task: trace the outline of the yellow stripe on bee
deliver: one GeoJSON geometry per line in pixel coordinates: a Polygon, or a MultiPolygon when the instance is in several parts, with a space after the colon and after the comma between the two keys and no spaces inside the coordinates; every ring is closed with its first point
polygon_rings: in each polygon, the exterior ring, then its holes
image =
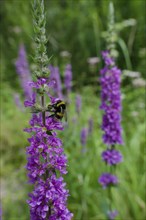
{"type": "Polygon", "coordinates": [[[63,116],[64,114],[57,112],[56,114],[59,116],[63,116]]]}
{"type": "Polygon", "coordinates": [[[64,106],[65,104],[66,103],[62,101],[58,103],[57,106],[58,107],[63,104],[64,106]]]}

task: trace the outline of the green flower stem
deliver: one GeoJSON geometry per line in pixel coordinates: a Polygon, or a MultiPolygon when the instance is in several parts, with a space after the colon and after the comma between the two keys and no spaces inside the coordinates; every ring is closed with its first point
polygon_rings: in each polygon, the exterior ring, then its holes
{"type": "MultiPolygon", "coordinates": [[[[46,107],[45,106],[45,100],[44,93],[41,97],[41,100],[42,108],[46,107]]],[[[43,111],[42,114],[43,125],[45,126],[45,111],[43,111]]]]}

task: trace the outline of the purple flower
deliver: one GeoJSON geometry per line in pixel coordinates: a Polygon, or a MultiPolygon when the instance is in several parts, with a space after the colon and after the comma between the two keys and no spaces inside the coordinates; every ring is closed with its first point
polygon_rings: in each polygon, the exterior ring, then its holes
{"type": "Polygon", "coordinates": [[[18,74],[20,79],[21,85],[23,89],[25,97],[28,99],[30,98],[32,94],[32,90],[30,86],[29,88],[28,82],[31,81],[31,76],[28,63],[27,60],[25,48],[23,44],[21,44],[19,49],[19,53],[18,58],[15,63],[16,70],[18,74]]]}
{"type": "Polygon", "coordinates": [[[25,100],[24,103],[25,108],[26,107],[30,107],[34,106],[34,105],[36,101],[36,94],[37,93],[33,92],[30,100],[30,97],[29,100],[25,100]]]}
{"type": "Polygon", "coordinates": [[[83,128],[81,131],[80,138],[82,146],[85,146],[87,141],[88,132],[87,128],[83,128]]]}
{"type": "Polygon", "coordinates": [[[79,114],[81,110],[82,102],[81,97],[78,93],[78,95],[76,95],[76,112],[79,114]]]}
{"type": "MultiPolygon", "coordinates": [[[[62,123],[54,118],[46,116],[46,121],[45,126],[42,122],[42,114],[40,113],[38,114],[33,114],[30,123],[31,127],[24,130],[27,132],[32,133],[32,136],[28,139],[29,145],[26,150],[27,152],[27,159],[28,161],[26,167],[28,174],[29,182],[35,185],[33,192],[29,196],[28,204],[30,205],[31,220],[46,219],[66,219],[70,220],[72,217],[72,215],[67,208],[66,205],[68,195],[68,190],[65,189],[65,185],[62,175],[66,174],[67,172],[66,168],[67,164],[67,160],[66,156],[62,147],[62,141],[57,137],[56,130],[63,130],[62,123]],[[60,174],[60,177],[57,177],[56,173],[60,174]]],[[[27,106],[32,106],[27,100],[27,106]]],[[[53,102],[56,100],[52,98],[53,102]]]]}
{"type": "Polygon", "coordinates": [[[49,117],[46,117],[46,126],[47,130],[63,130],[64,128],[62,124],[63,123],[61,123],[53,118],[49,117]]]}
{"type": "Polygon", "coordinates": [[[46,90],[46,88],[49,89],[46,87],[50,87],[55,84],[54,83],[54,82],[50,80],[52,79],[46,78],[42,78],[44,77],[37,79],[37,81],[30,81],[27,83],[29,87],[37,89],[42,89],[43,86],[46,90]]]}
{"type": "Polygon", "coordinates": [[[46,121],[46,128],[42,127],[41,117],[34,115],[33,114],[33,118],[31,120],[31,125],[34,126],[30,129],[25,130],[25,131],[30,132],[34,132],[37,134],[31,138],[29,138],[30,145],[31,146],[27,147],[28,161],[26,168],[28,169],[28,174],[30,181],[30,182],[34,183],[35,182],[44,174],[47,167],[50,166],[51,169],[55,169],[60,171],[62,174],[66,174],[66,167],[67,161],[66,157],[63,152],[61,139],[57,138],[56,133],[52,132],[52,135],[47,135],[46,131],[58,130],[63,129],[61,123],[57,122],[55,123],[53,118],[48,118],[49,121],[46,121]],[[41,156],[45,161],[47,153],[49,161],[45,163],[41,163],[39,159],[41,156]],[[50,145],[50,148],[46,147],[50,145]],[[45,138],[45,142],[44,144],[44,140],[45,138]]]}
{"type": "Polygon", "coordinates": [[[67,64],[65,70],[64,83],[66,88],[67,94],[67,96],[70,92],[72,87],[72,72],[71,65],[69,64],[67,64]]]}
{"type": "Polygon", "coordinates": [[[118,178],[116,176],[109,173],[104,173],[99,177],[98,181],[102,186],[105,190],[106,187],[113,185],[116,185],[118,182],[118,178]]]}
{"type": "Polygon", "coordinates": [[[108,214],[108,219],[110,220],[114,220],[118,214],[118,211],[116,210],[112,210],[114,211],[109,211],[108,214]]]}
{"type": "Polygon", "coordinates": [[[109,51],[103,51],[102,54],[103,60],[104,58],[105,63],[107,66],[111,66],[115,64],[114,59],[110,56],[109,51]]]}
{"type": "Polygon", "coordinates": [[[62,98],[63,96],[62,92],[62,88],[60,76],[59,69],[58,67],[49,66],[50,72],[51,72],[49,80],[51,81],[49,82],[54,82],[54,84],[53,89],[58,98],[62,98]]]}
{"type": "Polygon", "coordinates": [[[108,164],[110,165],[114,165],[119,163],[122,162],[123,158],[121,153],[118,151],[114,149],[108,149],[104,151],[103,151],[102,155],[102,159],[108,164]]]}
{"type": "Polygon", "coordinates": [[[32,220],[37,219],[46,219],[56,219],[65,220],[63,219],[69,220],[74,216],[70,213],[66,207],[66,202],[68,195],[68,190],[65,189],[65,184],[62,177],[57,178],[52,171],[52,176],[51,176],[45,180],[47,181],[39,180],[37,185],[33,193],[30,194],[30,199],[28,200],[28,204],[29,204],[31,208],[30,213],[31,211],[31,218],[32,220]],[[48,215],[49,212],[49,217],[48,215]]]}
{"type": "Polygon", "coordinates": [[[100,80],[101,84],[101,104],[100,108],[105,111],[104,112],[103,119],[101,128],[104,131],[103,138],[104,143],[108,145],[122,144],[123,142],[122,138],[121,119],[121,97],[120,86],[121,78],[120,80],[121,71],[115,66],[113,66],[114,62],[112,58],[111,59],[109,53],[110,52],[106,51],[102,53],[105,62],[105,66],[101,71],[101,76],[100,80]]]}

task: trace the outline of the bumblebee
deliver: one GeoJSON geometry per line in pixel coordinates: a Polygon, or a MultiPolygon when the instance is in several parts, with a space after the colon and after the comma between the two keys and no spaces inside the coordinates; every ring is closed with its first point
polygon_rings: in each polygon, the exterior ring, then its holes
{"type": "Polygon", "coordinates": [[[54,104],[52,105],[48,105],[47,108],[51,110],[49,111],[54,113],[48,117],[54,117],[61,120],[65,115],[65,119],[67,119],[66,110],[66,105],[64,101],[60,100],[59,100],[54,104]]]}
{"type": "Polygon", "coordinates": [[[48,112],[53,113],[48,117],[54,117],[60,120],[62,120],[62,119],[65,115],[65,120],[67,120],[66,107],[66,105],[64,101],[60,100],[57,100],[59,101],[55,101],[57,102],[53,104],[49,104],[45,107],[44,108],[39,105],[36,105],[31,108],[31,112],[34,113],[44,112],[48,112]]]}

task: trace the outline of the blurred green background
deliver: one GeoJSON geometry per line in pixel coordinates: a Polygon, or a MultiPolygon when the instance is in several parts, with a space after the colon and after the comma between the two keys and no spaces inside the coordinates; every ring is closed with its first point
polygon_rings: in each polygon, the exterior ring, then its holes
{"type": "MultiPolygon", "coordinates": [[[[53,65],[58,65],[62,74],[67,61],[60,55],[62,51],[68,51],[71,55],[69,62],[71,62],[73,71],[73,89],[70,95],[70,105],[68,109],[68,127],[64,132],[59,134],[64,143],[65,151],[68,157],[68,173],[65,178],[70,194],[68,202],[69,209],[74,213],[74,220],[106,220],[104,213],[107,194],[106,190],[102,190],[97,181],[99,175],[107,169],[101,159],[100,153],[106,148],[102,141],[102,133],[99,127],[102,119],[102,114],[99,109],[100,101],[99,71],[102,66],[102,61],[92,68],[87,61],[89,57],[97,57],[101,58],[100,51],[105,49],[106,45],[103,33],[107,30],[108,0],[45,0],[45,6],[47,21],[46,23],[48,56],[54,55],[51,61],[53,65]],[[84,154],[80,141],[80,133],[82,128],[88,126],[88,121],[91,116],[94,122],[93,132],[88,138],[86,146],[86,151],[84,154]],[[82,109],[80,115],[77,115],[75,109],[75,100],[77,92],[82,98],[82,109]]],[[[146,216],[145,197],[146,177],[144,172],[145,162],[144,156],[145,152],[145,93],[144,93],[146,61],[145,36],[145,12],[146,0],[114,0],[116,28],[117,32],[117,50],[119,54],[117,61],[118,66],[123,70],[122,83],[122,90],[123,104],[122,119],[124,146],[118,146],[124,157],[124,162],[119,165],[116,172],[120,180],[119,186],[113,190],[113,205],[119,212],[118,220],[144,220],[146,216]],[[135,72],[139,72],[138,77],[131,77],[135,72]]],[[[25,168],[26,160],[25,149],[28,144],[27,140],[28,135],[23,132],[23,129],[28,126],[28,121],[31,115],[23,112],[17,107],[14,101],[14,93],[20,93],[22,101],[24,100],[23,93],[17,73],[14,64],[17,57],[20,44],[24,42],[27,53],[30,69],[33,69],[33,62],[31,58],[34,52],[32,18],[31,5],[29,0],[0,0],[1,34],[1,135],[1,203],[4,220],[29,220],[29,209],[26,203],[27,195],[32,189],[27,183],[27,178],[25,168]]]]}

